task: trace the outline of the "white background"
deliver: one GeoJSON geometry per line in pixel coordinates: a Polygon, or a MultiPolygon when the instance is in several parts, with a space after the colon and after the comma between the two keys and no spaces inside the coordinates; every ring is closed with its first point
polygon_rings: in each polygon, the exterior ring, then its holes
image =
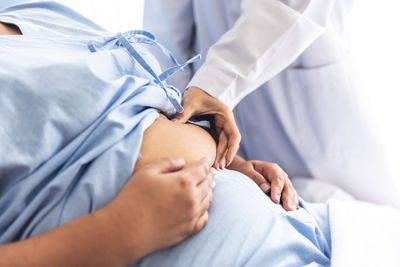
{"type": "Polygon", "coordinates": [[[353,8],[352,19],[352,33],[353,49],[357,59],[361,77],[364,83],[365,88],[368,92],[370,96],[373,110],[379,124],[391,165],[400,183],[400,78],[400,5],[399,1],[387,0],[374,1],[372,0],[358,0],[353,8]]]}
{"type": "Polygon", "coordinates": [[[120,32],[136,29],[140,29],[142,26],[144,0],[114,0],[110,1],[104,0],[56,0],[74,9],[93,20],[108,30],[114,32],[120,32]]]}
{"type": "MultiPolygon", "coordinates": [[[[353,48],[359,65],[360,75],[366,90],[370,96],[373,112],[378,123],[392,168],[400,183],[400,124],[399,120],[400,110],[400,73],[399,69],[400,55],[400,2],[395,0],[357,0],[353,9],[351,26],[353,40],[353,48]]],[[[88,0],[59,0],[63,3],[79,11],[107,29],[116,32],[142,28],[143,0],[118,0],[110,1],[88,0]]]]}

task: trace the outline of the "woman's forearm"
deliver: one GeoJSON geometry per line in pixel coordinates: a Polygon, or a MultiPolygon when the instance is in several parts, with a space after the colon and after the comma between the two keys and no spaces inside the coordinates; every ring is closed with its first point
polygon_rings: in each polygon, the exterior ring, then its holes
{"type": "Polygon", "coordinates": [[[100,210],[60,226],[50,231],[29,239],[5,245],[0,245],[0,266],[12,267],[17,266],[27,266],[32,267],[41,266],[73,267],[80,266],[111,267],[126,266],[154,251],[174,245],[201,230],[207,222],[208,218],[207,210],[211,202],[215,172],[210,167],[212,160],[204,157],[202,160],[186,165],[183,159],[174,160],[162,159],[149,163],[136,172],[127,182],[113,201],[100,210]]]}
{"type": "Polygon", "coordinates": [[[8,244],[0,247],[0,266],[29,266],[29,267],[42,266],[125,266],[144,255],[138,251],[137,255],[131,255],[132,248],[127,248],[124,250],[123,234],[111,216],[102,210],[90,214],[32,238],[22,241],[8,244]],[[124,255],[124,251],[130,251],[124,255]]]}

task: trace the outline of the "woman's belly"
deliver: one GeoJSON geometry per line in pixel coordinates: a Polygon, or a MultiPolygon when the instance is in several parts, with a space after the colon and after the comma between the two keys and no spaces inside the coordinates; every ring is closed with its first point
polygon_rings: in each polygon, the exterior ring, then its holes
{"type": "Polygon", "coordinates": [[[0,35],[16,35],[21,34],[21,33],[18,27],[14,25],[4,23],[0,22],[0,35]]]}
{"type": "Polygon", "coordinates": [[[170,159],[184,158],[186,163],[189,163],[197,161],[204,157],[209,157],[213,161],[215,160],[216,152],[216,143],[210,134],[199,126],[188,124],[183,124],[170,121],[164,115],[160,114],[160,117],[145,131],[140,152],[142,157],[136,162],[135,171],[139,169],[146,163],[163,158],[172,158],[170,159]]]}

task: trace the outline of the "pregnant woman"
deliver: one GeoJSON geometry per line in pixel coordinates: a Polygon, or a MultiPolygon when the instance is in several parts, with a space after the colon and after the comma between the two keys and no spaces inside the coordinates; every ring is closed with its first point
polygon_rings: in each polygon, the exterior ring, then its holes
{"type": "MultiPolygon", "coordinates": [[[[125,266],[132,263],[136,266],[261,266],[267,265],[294,266],[311,264],[330,265],[330,240],[327,206],[302,203],[296,210],[297,197],[286,177],[286,183],[274,187],[274,177],[284,177],[284,172],[274,165],[256,162],[251,165],[272,182],[272,200],[249,178],[238,172],[227,170],[219,171],[217,176],[211,167],[216,153],[215,141],[207,131],[196,125],[183,125],[170,122],[167,117],[181,111],[179,91],[164,82],[167,77],[184,66],[174,61],[174,66],[163,72],[153,54],[158,47],[151,34],[141,31],[114,35],[66,7],[56,3],[47,2],[15,6],[0,12],[0,82],[0,243],[5,245],[0,247],[0,265],[31,266],[125,266]],[[281,191],[283,206],[277,205],[281,191]],[[185,160],[158,160],[165,157],[185,160]],[[212,194],[214,175],[217,186],[212,194]]],[[[237,159],[232,166],[246,173],[252,173],[237,159]]]]}

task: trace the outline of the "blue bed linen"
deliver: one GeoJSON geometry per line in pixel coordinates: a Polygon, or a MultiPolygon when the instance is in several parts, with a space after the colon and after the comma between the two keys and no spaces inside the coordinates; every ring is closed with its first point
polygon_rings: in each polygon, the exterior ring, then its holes
{"type": "Polygon", "coordinates": [[[251,266],[259,267],[264,266],[330,266],[331,240],[328,218],[328,206],[323,204],[311,204],[301,201],[299,210],[287,212],[281,206],[274,203],[264,194],[252,180],[238,172],[227,170],[219,171],[215,178],[216,186],[213,197],[213,201],[209,210],[209,222],[200,232],[179,244],[170,248],[158,251],[149,255],[131,266],[138,267],[162,266],[169,267],[190,267],[251,266]]]}
{"type": "MultiPolygon", "coordinates": [[[[170,100],[174,98],[178,104],[181,99],[179,92],[170,88],[163,89],[154,81],[154,77],[137,62],[117,41],[121,36],[110,33],[66,7],[56,3],[36,3],[12,7],[0,12],[0,21],[14,23],[20,27],[23,36],[0,36],[0,244],[33,236],[105,206],[114,198],[133,171],[134,164],[139,156],[139,151],[144,130],[157,118],[160,110],[172,116],[177,110],[170,100]],[[97,48],[90,52],[89,46],[97,48]]],[[[148,37],[129,33],[123,36],[132,40],[132,46],[151,67],[154,72],[160,74],[161,70],[148,46],[139,40],[152,41],[148,37]]]]}

